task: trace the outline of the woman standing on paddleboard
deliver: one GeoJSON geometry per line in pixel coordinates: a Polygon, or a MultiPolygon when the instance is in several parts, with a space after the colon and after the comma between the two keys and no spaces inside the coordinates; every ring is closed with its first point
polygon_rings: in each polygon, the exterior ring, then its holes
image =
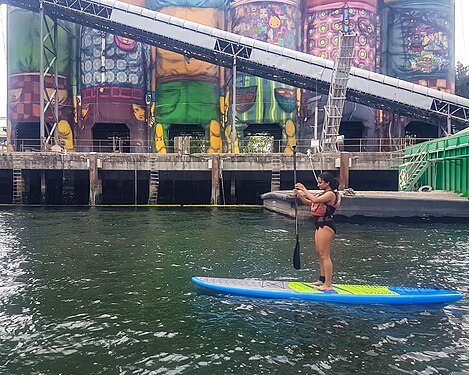
{"type": "Polygon", "coordinates": [[[330,172],[324,172],[319,175],[317,181],[317,186],[323,191],[316,195],[308,191],[302,183],[297,183],[295,186],[294,195],[299,197],[303,204],[311,207],[311,212],[316,230],[315,233],[315,245],[320,267],[320,276],[317,284],[320,285],[318,289],[323,290],[333,290],[332,285],[332,272],[333,268],[330,256],[331,246],[332,241],[336,232],[336,228],[333,219],[333,215],[336,209],[340,206],[341,198],[338,191],[339,183],[330,172]]]}

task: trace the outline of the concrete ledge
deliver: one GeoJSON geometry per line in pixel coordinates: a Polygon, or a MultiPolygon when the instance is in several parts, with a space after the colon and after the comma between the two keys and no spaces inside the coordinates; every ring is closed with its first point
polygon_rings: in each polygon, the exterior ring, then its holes
{"type": "MultiPolygon", "coordinates": [[[[163,170],[202,171],[211,169],[209,162],[212,158],[212,154],[156,154],[134,153],[130,154],[124,153],[65,153],[43,152],[0,152],[0,169],[25,169],[56,170],[60,169],[77,170],[84,170],[89,168],[89,160],[96,157],[99,169],[106,170],[163,170]]],[[[283,171],[293,171],[293,155],[279,154],[220,154],[221,168],[226,171],[272,171],[274,157],[277,161],[276,168],[283,171]]],[[[350,170],[394,170],[403,153],[369,153],[348,153],[350,160],[350,170]]],[[[322,153],[309,156],[304,154],[297,154],[297,171],[326,170],[338,170],[338,160],[340,160],[340,153],[322,153]]]]}
{"type": "MultiPolygon", "coordinates": [[[[342,206],[337,212],[335,216],[349,218],[358,217],[388,219],[397,218],[444,218],[469,219],[469,199],[461,197],[455,193],[443,191],[421,192],[372,192],[362,191],[353,196],[342,196],[342,206]]],[[[261,196],[265,208],[294,218],[294,199],[291,191],[268,192],[261,196]]],[[[298,201],[299,206],[298,215],[300,219],[307,219],[311,218],[310,208],[298,201]]]]}

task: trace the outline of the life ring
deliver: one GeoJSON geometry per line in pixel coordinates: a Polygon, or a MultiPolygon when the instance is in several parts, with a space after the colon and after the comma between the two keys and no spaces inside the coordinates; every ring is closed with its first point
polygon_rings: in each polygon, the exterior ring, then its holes
{"type": "Polygon", "coordinates": [[[433,190],[431,186],[429,185],[423,185],[425,186],[421,186],[418,190],[420,192],[431,192],[433,190]]]}

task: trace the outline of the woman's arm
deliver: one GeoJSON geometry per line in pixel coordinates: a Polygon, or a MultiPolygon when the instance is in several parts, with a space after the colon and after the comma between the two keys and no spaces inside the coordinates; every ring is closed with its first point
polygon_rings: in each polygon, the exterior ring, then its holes
{"type": "MultiPolygon", "coordinates": [[[[335,200],[335,194],[331,191],[329,191],[322,195],[318,197],[313,194],[307,190],[303,184],[299,183],[295,184],[295,189],[302,191],[302,192],[306,198],[307,199],[311,202],[309,205],[312,203],[323,203],[334,202],[335,200]]],[[[299,196],[301,197],[301,193],[299,196]]]]}
{"type": "Polygon", "coordinates": [[[299,197],[303,204],[307,206],[311,206],[312,205],[312,201],[306,198],[304,194],[300,193],[300,191],[296,189],[294,189],[293,192],[294,195],[298,197],[299,197]]]}

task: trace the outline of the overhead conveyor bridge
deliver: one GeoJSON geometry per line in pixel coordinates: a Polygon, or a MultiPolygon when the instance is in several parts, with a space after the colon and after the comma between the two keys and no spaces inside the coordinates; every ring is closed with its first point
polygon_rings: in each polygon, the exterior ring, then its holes
{"type": "MultiPolygon", "coordinates": [[[[270,44],[185,20],[119,1],[106,0],[0,0],[0,2],[39,13],[42,8],[48,16],[72,22],[115,34],[126,36],[135,40],[221,66],[228,67],[235,65],[239,71],[306,89],[327,94],[333,73],[333,62],[304,53],[270,44]]],[[[370,106],[395,112],[438,125],[446,123],[449,119],[455,122],[469,124],[469,99],[438,91],[380,74],[356,68],[351,68],[346,99],[370,106]]]]}

